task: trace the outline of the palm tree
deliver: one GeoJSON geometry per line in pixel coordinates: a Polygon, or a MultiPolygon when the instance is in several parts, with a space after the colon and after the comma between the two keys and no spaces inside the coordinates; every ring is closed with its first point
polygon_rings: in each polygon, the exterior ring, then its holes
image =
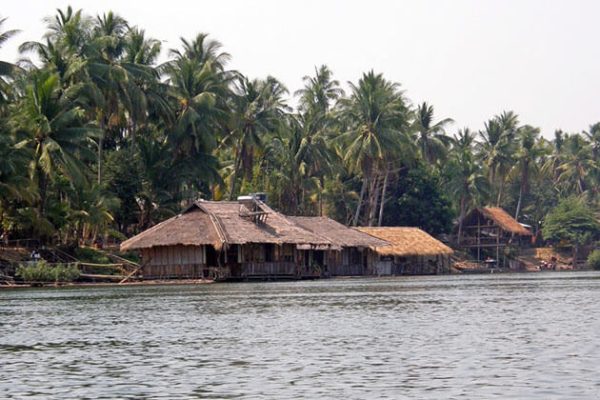
{"type": "Polygon", "coordinates": [[[566,135],[562,130],[556,130],[554,133],[554,138],[551,143],[552,147],[552,154],[543,167],[546,171],[550,173],[554,180],[558,180],[558,168],[562,161],[563,151],[563,147],[566,135]]]}
{"type": "Polygon", "coordinates": [[[172,49],[170,53],[177,60],[186,59],[191,60],[201,66],[210,63],[215,70],[220,71],[225,71],[226,64],[230,61],[231,57],[228,53],[221,51],[223,46],[219,41],[207,38],[209,35],[205,33],[200,33],[191,41],[189,41],[184,38],[180,38],[182,45],[182,50],[172,49]]]}
{"type": "MultiPolygon", "coordinates": [[[[179,165],[191,165],[198,176],[192,180],[183,182],[183,186],[197,187],[209,182],[216,182],[220,180],[215,159],[212,153],[216,147],[220,136],[226,129],[227,119],[229,115],[227,102],[230,96],[230,83],[233,73],[223,70],[219,63],[199,56],[189,50],[183,52],[172,50],[175,59],[164,64],[160,68],[161,73],[167,78],[167,95],[173,109],[173,121],[166,124],[167,140],[171,152],[179,165]],[[201,170],[200,166],[207,167],[201,170]]],[[[212,47],[209,40],[203,42],[203,46],[212,47]]],[[[195,193],[189,192],[191,197],[196,197],[195,193]]]]}
{"type": "Polygon", "coordinates": [[[301,116],[287,115],[281,122],[274,135],[270,135],[268,140],[264,147],[264,153],[259,162],[259,168],[265,181],[262,189],[273,193],[273,197],[281,204],[281,209],[299,215],[321,215],[323,211],[323,197],[324,179],[335,171],[339,165],[340,161],[330,147],[326,137],[319,133],[310,133],[301,116]]]}
{"type": "Polygon", "coordinates": [[[191,155],[195,153],[208,153],[215,147],[217,139],[216,133],[223,129],[222,125],[227,117],[226,102],[230,95],[229,85],[233,74],[224,70],[223,60],[226,53],[214,54],[221,45],[216,42],[206,39],[206,35],[200,34],[196,41],[190,42],[182,39],[185,51],[170,50],[175,59],[166,63],[160,67],[161,73],[166,77],[169,88],[169,96],[176,105],[175,120],[169,138],[173,145],[173,150],[180,155],[191,155]]]}
{"type": "Polygon", "coordinates": [[[58,9],[53,17],[46,17],[44,20],[48,30],[44,37],[48,42],[58,44],[62,50],[73,55],[82,55],[91,38],[92,19],[84,14],[82,9],[75,10],[69,5],[65,11],[58,9]]]}
{"type": "Polygon", "coordinates": [[[514,140],[518,124],[518,116],[511,111],[508,111],[496,116],[484,124],[484,130],[479,133],[482,141],[478,146],[478,152],[479,156],[484,162],[487,168],[490,184],[495,186],[497,197],[496,204],[500,205],[502,199],[506,178],[514,163],[514,155],[516,151],[514,140]]]}
{"type": "Polygon", "coordinates": [[[150,66],[155,64],[161,51],[161,42],[155,39],[149,38],[146,37],[145,30],[134,27],[129,29],[125,36],[124,49],[123,61],[130,64],[134,64],[150,66]]]}
{"type": "Polygon", "coordinates": [[[349,83],[352,92],[349,98],[340,100],[340,114],[345,126],[340,138],[344,144],[345,155],[344,160],[349,166],[351,170],[362,175],[362,185],[356,210],[353,220],[353,225],[357,225],[361,214],[361,208],[366,195],[369,195],[368,209],[369,223],[375,218],[375,206],[379,203],[377,185],[386,160],[393,149],[397,146],[402,135],[406,133],[408,124],[408,109],[398,84],[386,80],[382,74],[376,74],[371,71],[362,76],[357,85],[349,83]]]}
{"type": "Polygon", "coordinates": [[[514,168],[515,173],[519,176],[519,195],[514,219],[518,220],[522,204],[523,196],[527,194],[529,190],[529,182],[531,174],[537,171],[539,165],[536,161],[548,153],[548,148],[543,141],[539,140],[540,130],[529,125],[521,126],[517,131],[517,135],[519,142],[519,148],[515,157],[517,162],[514,168]]]}
{"type": "Polygon", "coordinates": [[[590,144],[592,150],[592,154],[594,161],[598,161],[600,158],[600,122],[598,122],[589,126],[589,131],[584,131],[583,133],[590,143],[590,144]]]}
{"type": "Polygon", "coordinates": [[[315,70],[315,76],[303,76],[304,86],[294,94],[299,97],[299,113],[292,127],[294,142],[297,146],[292,146],[295,150],[294,159],[302,175],[301,181],[309,182],[311,187],[318,188],[319,216],[323,211],[323,193],[325,176],[331,173],[338,164],[335,153],[330,145],[329,140],[335,133],[334,119],[330,111],[332,106],[343,96],[344,92],[340,87],[338,81],[333,79],[333,75],[327,66],[323,65],[315,70]]]}
{"type": "Polygon", "coordinates": [[[588,180],[589,175],[597,172],[598,166],[593,159],[592,149],[582,136],[575,134],[566,137],[563,146],[562,144],[563,153],[561,158],[561,162],[557,169],[557,182],[565,193],[572,193],[583,194],[590,186],[588,180]]]}
{"type": "Polygon", "coordinates": [[[79,183],[85,181],[85,165],[83,161],[91,158],[90,141],[99,135],[98,129],[85,121],[85,113],[83,109],[76,105],[76,93],[65,91],[61,88],[58,74],[43,70],[31,72],[30,80],[25,89],[25,95],[19,105],[19,112],[14,116],[17,129],[28,137],[17,146],[22,147],[28,146],[34,153],[31,169],[32,178],[37,182],[39,194],[38,211],[43,215],[45,210],[48,185],[59,173],[67,177],[74,183],[79,183]]]}
{"type": "MultiPolygon", "coordinates": [[[[149,138],[143,138],[137,144],[138,150],[136,159],[141,175],[141,191],[136,195],[139,199],[137,202],[140,209],[138,224],[138,228],[145,229],[165,218],[176,214],[181,198],[179,194],[182,182],[192,180],[199,169],[185,159],[179,159],[163,156],[171,152],[170,144],[166,140],[162,141],[149,138]]],[[[215,165],[209,166],[201,165],[201,169],[211,170],[215,169],[215,165]]]]}
{"type": "Polygon", "coordinates": [[[299,111],[303,114],[326,114],[330,109],[331,105],[344,95],[343,91],[340,87],[339,81],[333,79],[333,73],[326,65],[322,65],[318,68],[315,67],[315,76],[304,76],[302,79],[304,83],[304,87],[293,94],[299,97],[299,111]]]}
{"type": "Polygon", "coordinates": [[[455,139],[449,155],[449,162],[447,170],[449,192],[458,199],[459,209],[458,243],[462,238],[462,229],[464,219],[471,208],[482,203],[486,196],[488,191],[488,182],[483,172],[483,169],[474,156],[474,151],[475,135],[467,128],[459,131],[455,139]]]}
{"type": "Polygon", "coordinates": [[[232,103],[232,118],[230,132],[221,145],[233,145],[234,151],[234,161],[229,193],[230,199],[235,198],[237,181],[241,173],[243,173],[242,180],[251,181],[253,173],[254,159],[257,152],[263,145],[265,136],[276,131],[280,125],[286,113],[289,109],[282,97],[288,92],[285,87],[273,77],[269,77],[265,80],[250,80],[245,77],[239,77],[236,81],[232,103]]]}
{"type": "MultiPolygon", "coordinates": [[[[0,60],[0,107],[7,102],[10,89],[10,87],[8,79],[11,79],[18,67],[11,63],[0,60]]],[[[18,30],[12,30],[2,31],[2,25],[6,22],[7,18],[0,17],[0,49],[3,44],[19,32],[18,30]]]]}
{"type": "Polygon", "coordinates": [[[99,236],[107,234],[110,230],[110,226],[114,221],[113,213],[119,208],[119,199],[109,192],[104,190],[96,184],[92,184],[76,187],[71,199],[69,218],[70,226],[63,235],[63,242],[68,243],[70,232],[76,232],[75,240],[90,240],[93,244],[99,236]]]}
{"type": "Polygon", "coordinates": [[[116,147],[128,127],[128,119],[132,121],[134,132],[138,121],[143,120],[146,114],[146,99],[141,82],[150,81],[158,77],[150,67],[146,65],[128,62],[126,58],[128,24],[126,20],[112,11],[96,17],[92,26],[90,43],[85,47],[86,69],[89,78],[88,82],[92,100],[90,106],[97,110],[96,118],[102,134],[98,141],[97,174],[98,184],[102,184],[103,168],[103,152],[105,147],[112,148],[116,147]]]}
{"type": "Polygon", "coordinates": [[[30,182],[26,174],[27,166],[31,156],[31,152],[27,149],[22,147],[17,147],[13,136],[9,134],[9,127],[4,126],[3,121],[0,119],[0,208],[3,208],[2,203],[7,203],[14,200],[24,200],[31,203],[35,197],[35,193],[31,189],[30,182]]]}
{"type": "Polygon", "coordinates": [[[424,102],[417,107],[414,124],[414,128],[418,134],[418,144],[421,150],[423,158],[430,164],[434,164],[438,160],[443,159],[447,149],[450,145],[451,139],[445,132],[446,126],[454,122],[451,118],[445,118],[434,124],[434,107],[424,102]]]}
{"type": "MultiPolygon", "coordinates": [[[[75,11],[70,6],[64,11],[58,10],[54,17],[44,19],[48,29],[44,43],[34,42],[26,42],[19,47],[22,52],[35,52],[43,62],[45,67],[57,72],[63,88],[74,86],[81,86],[82,101],[89,116],[97,121],[102,133],[98,139],[97,148],[97,167],[98,183],[102,182],[104,149],[116,147],[127,133],[133,137],[139,122],[145,120],[147,112],[146,90],[153,87],[152,82],[158,81],[158,75],[150,66],[138,63],[133,54],[136,45],[139,41],[143,49],[144,38],[139,39],[140,33],[129,29],[127,22],[121,17],[111,12],[92,19],[84,15],[81,10],[75,11]]],[[[145,62],[156,56],[156,43],[149,41],[145,43],[151,48],[145,62]]]]}

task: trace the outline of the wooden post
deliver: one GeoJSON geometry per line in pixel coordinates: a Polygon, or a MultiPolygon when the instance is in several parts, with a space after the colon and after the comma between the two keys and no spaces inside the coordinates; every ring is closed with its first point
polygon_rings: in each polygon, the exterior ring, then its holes
{"type": "Polygon", "coordinates": [[[500,239],[501,231],[502,233],[500,226],[498,226],[497,229],[497,234],[496,253],[496,262],[498,267],[500,267],[499,260],[499,255],[500,239]]]}
{"type": "Polygon", "coordinates": [[[481,255],[481,228],[480,215],[478,211],[477,234],[477,259],[478,263],[480,263],[481,255]]]}

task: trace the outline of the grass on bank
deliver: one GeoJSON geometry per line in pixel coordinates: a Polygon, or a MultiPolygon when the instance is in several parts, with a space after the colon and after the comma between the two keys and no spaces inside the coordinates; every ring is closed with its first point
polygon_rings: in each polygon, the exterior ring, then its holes
{"type": "Polygon", "coordinates": [[[600,270],[600,250],[593,250],[589,255],[587,261],[588,265],[595,270],[600,270]]]}
{"type": "Polygon", "coordinates": [[[80,273],[76,265],[70,264],[48,264],[45,260],[35,262],[26,264],[22,264],[17,268],[16,275],[26,282],[72,282],[79,278],[80,273]]]}

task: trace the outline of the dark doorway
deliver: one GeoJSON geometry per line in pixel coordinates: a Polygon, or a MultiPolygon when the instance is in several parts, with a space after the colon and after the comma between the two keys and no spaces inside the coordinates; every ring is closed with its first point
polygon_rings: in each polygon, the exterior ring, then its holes
{"type": "Polygon", "coordinates": [[[207,246],[206,251],[206,262],[207,266],[211,267],[215,267],[218,266],[218,261],[219,253],[211,246],[207,246]]]}
{"type": "Polygon", "coordinates": [[[241,266],[238,260],[238,245],[233,245],[228,248],[227,253],[227,265],[229,266],[232,279],[233,278],[237,278],[241,277],[241,266]]]}
{"type": "Polygon", "coordinates": [[[313,260],[315,264],[321,266],[322,268],[325,264],[325,252],[323,251],[314,251],[313,256],[313,260]]]}
{"type": "Polygon", "coordinates": [[[265,257],[265,262],[273,262],[274,260],[274,245],[272,244],[266,244],[264,245],[265,257]]]}

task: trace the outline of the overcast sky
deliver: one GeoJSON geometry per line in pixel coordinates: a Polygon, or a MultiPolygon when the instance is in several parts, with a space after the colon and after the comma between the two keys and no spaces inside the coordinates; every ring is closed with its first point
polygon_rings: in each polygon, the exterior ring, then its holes
{"type": "Polygon", "coordinates": [[[142,1],[95,0],[61,1],[10,0],[2,2],[1,15],[9,18],[2,29],[21,28],[21,33],[0,49],[0,59],[10,61],[18,59],[17,47],[22,41],[40,39],[44,32],[42,18],[70,4],[93,15],[113,10],[154,37],[163,41],[163,53],[179,44],[179,37],[192,38],[197,32],[206,32],[223,43],[224,49],[232,55],[231,67],[252,78],[272,75],[284,82],[291,92],[301,87],[301,77],[312,73],[316,65],[327,64],[340,82],[357,81],[363,72],[372,69],[401,84],[413,103],[427,101],[434,105],[438,118],[451,117],[457,122],[451,131],[464,126],[479,130],[486,119],[504,110],[513,110],[520,115],[521,122],[541,127],[545,136],[551,137],[554,130],[579,131],[600,120],[600,50],[598,28],[600,0],[534,0],[360,1],[295,0],[183,1],[148,0],[142,1]]]}

